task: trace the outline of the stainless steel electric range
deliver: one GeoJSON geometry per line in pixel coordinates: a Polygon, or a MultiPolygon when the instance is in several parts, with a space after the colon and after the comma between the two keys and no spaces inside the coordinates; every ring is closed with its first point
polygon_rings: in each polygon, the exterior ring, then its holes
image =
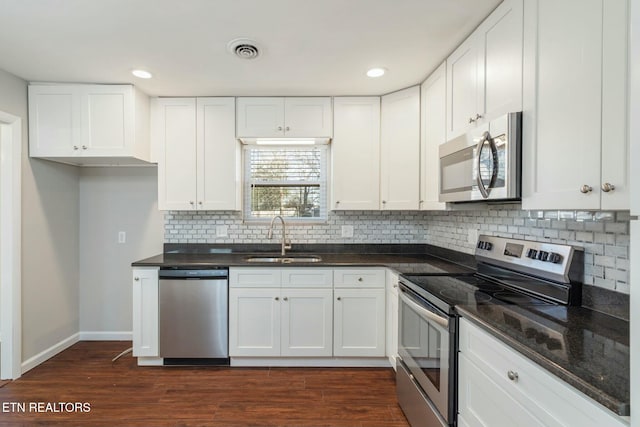
{"type": "MultiPolygon", "coordinates": [[[[583,253],[570,246],[481,235],[476,246],[477,271],[473,274],[463,274],[453,271],[439,275],[407,274],[400,276],[400,288],[397,383],[398,400],[412,427],[456,426],[457,410],[457,384],[458,318],[455,308],[459,305],[482,305],[505,304],[524,307],[533,306],[547,306],[580,305],[583,253]]],[[[563,345],[550,333],[535,332],[545,336],[551,346],[563,345]]],[[[531,321],[524,316],[520,321],[524,324],[531,321]]]]}

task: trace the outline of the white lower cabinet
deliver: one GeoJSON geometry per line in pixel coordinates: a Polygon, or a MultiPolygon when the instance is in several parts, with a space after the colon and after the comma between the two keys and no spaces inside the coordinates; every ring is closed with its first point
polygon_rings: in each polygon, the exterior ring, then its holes
{"type": "Polygon", "coordinates": [[[230,275],[229,312],[229,349],[231,357],[324,357],[332,355],[333,293],[331,271],[323,268],[294,268],[288,269],[243,267],[231,269],[230,275]],[[261,279],[263,282],[265,287],[260,287],[261,279]]]}
{"type": "Polygon", "coordinates": [[[138,357],[159,357],[159,319],[158,304],[159,300],[158,277],[158,267],[144,268],[133,268],[133,309],[132,316],[133,320],[132,324],[133,340],[133,356],[138,357]]]}
{"type": "Polygon", "coordinates": [[[459,385],[459,426],[488,427],[603,427],[622,427],[627,425],[621,418],[523,356],[463,317],[460,322],[459,385]]]}
{"type": "Polygon", "coordinates": [[[365,357],[385,357],[385,289],[363,289],[341,288],[334,291],[334,356],[365,357]]]}

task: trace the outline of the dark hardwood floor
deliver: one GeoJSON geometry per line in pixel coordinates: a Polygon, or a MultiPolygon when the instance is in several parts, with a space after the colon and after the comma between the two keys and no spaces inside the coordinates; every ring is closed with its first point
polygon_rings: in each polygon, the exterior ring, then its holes
{"type": "Polygon", "coordinates": [[[18,380],[0,387],[0,426],[230,426],[329,426],[352,427],[404,427],[409,426],[396,401],[394,375],[392,369],[348,368],[249,368],[187,367],[138,367],[130,354],[111,364],[111,358],[130,346],[130,342],[80,342],[24,375],[18,380]],[[65,406],[59,402],[79,404],[65,406]]]}

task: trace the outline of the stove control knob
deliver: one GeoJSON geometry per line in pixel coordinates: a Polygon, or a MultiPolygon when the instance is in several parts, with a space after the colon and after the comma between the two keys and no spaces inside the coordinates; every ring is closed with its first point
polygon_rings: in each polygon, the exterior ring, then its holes
{"type": "Polygon", "coordinates": [[[484,241],[479,240],[477,244],[477,248],[482,249],[483,249],[484,243],[484,241]]]}
{"type": "Polygon", "coordinates": [[[543,261],[547,261],[548,259],[549,253],[545,251],[539,251],[537,258],[539,260],[543,261]]]}
{"type": "Polygon", "coordinates": [[[549,253],[548,260],[549,262],[554,263],[558,263],[562,260],[562,256],[560,254],[554,253],[549,253]]]}
{"type": "Polygon", "coordinates": [[[531,339],[537,336],[537,332],[534,328],[528,327],[530,328],[526,328],[524,332],[527,339],[531,339]]]}
{"type": "Polygon", "coordinates": [[[527,252],[526,256],[531,259],[536,259],[538,252],[537,250],[530,248],[527,252]]]}
{"type": "Polygon", "coordinates": [[[535,338],[535,342],[538,344],[542,344],[548,341],[549,337],[548,335],[542,332],[540,332],[536,334],[535,338]]]}

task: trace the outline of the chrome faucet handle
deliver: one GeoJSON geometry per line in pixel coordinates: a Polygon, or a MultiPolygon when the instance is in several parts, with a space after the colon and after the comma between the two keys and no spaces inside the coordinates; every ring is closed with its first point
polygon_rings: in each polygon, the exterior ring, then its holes
{"type": "Polygon", "coordinates": [[[292,243],[290,239],[288,238],[285,239],[284,247],[287,251],[288,250],[292,249],[292,243]]]}

